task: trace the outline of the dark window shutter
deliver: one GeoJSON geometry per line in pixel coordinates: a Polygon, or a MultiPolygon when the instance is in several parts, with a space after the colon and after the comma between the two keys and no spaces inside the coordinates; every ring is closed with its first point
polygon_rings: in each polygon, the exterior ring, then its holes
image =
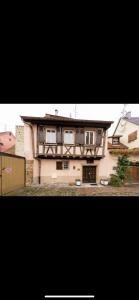
{"type": "Polygon", "coordinates": [[[96,131],[96,146],[100,146],[102,142],[102,129],[101,131],[100,129],[96,131]]]}
{"type": "Polygon", "coordinates": [[[84,145],[82,144],[86,143],[84,141],[84,129],[82,128],[77,128],[76,131],[76,144],[84,145]]]}
{"type": "Polygon", "coordinates": [[[92,145],[94,143],[93,140],[93,132],[90,132],[90,144],[92,145]]]}
{"type": "Polygon", "coordinates": [[[60,144],[62,143],[62,132],[61,127],[57,127],[56,134],[56,141],[59,145],[60,144]]]}
{"type": "Polygon", "coordinates": [[[62,170],[62,162],[60,161],[61,162],[56,162],[56,170],[62,170]]]}
{"type": "Polygon", "coordinates": [[[133,141],[137,139],[137,131],[133,132],[132,133],[128,135],[128,142],[129,142],[133,141]]]}
{"type": "Polygon", "coordinates": [[[85,140],[87,146],[88,144],[89,146],[89,132],[86,132],[86,142],[85,140]]]}
{"type": "Polygon", "coordinates": [[[42,126],[40,126],[38,130],[39,139],[39,143],[45,143],[46,139],[46,128],[42,126]]]}

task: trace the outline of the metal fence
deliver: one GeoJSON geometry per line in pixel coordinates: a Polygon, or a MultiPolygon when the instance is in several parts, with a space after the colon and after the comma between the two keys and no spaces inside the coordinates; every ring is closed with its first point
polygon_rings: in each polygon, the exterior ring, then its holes
{"type": "Polygon", "coordinates": [[[4,153],[0,153],[0,195],[3,195],[16,190],[25,186],[25,158],[23,157],[11,154],[4,153]]]}

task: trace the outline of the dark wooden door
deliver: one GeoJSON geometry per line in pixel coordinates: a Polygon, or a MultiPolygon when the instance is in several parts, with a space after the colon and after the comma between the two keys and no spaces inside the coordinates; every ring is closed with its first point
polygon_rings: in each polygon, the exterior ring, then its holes
{"type": "Polygon", "coordinates": [[[83,183],[96,183],[96,166],[83,166],[83,183]]]}

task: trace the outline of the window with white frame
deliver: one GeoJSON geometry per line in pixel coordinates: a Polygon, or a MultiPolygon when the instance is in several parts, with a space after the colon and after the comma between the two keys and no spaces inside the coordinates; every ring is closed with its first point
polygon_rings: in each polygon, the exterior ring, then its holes
{"type": "Polygon", "coordinates": [[[86,131],[85,134],[85,144],[88,145],[93,145],[95,141],[95,133],[92,131],[86,131]]]}
{"type": "Polygon", "coordinates": [[[69,167],[69,161],[64,161],[63,164],[63,169],[68,169],[69,167]]]}
{"type": "Polygon", "coordinates": [[[52,142],[52,144],[55,143],[56,143],[56,130],[54,129],[47,129],[46,132],[46,143],[47,143],[51,144],[52,142]]]}
{"type": "Polygon", "coordinates": [[[64,144],[74,144],[74,132],[71,130],[65,130],[64,133],[64,144]]]}

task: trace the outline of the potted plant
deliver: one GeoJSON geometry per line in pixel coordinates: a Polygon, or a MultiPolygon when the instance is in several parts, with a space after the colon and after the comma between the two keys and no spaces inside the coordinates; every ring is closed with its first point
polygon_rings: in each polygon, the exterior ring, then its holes
{"type": "Polygon", "coordinates": [[[107,186],[108,184],[108,178],[106,177],[102,177],[100,181],[101,185],[107,186]]]}
{"type": "Polygon", "coordinates": [[[79,179],[77,179],[75,180],[76,186],[80,186],[81,184],[81,180],[79,179]]]}

